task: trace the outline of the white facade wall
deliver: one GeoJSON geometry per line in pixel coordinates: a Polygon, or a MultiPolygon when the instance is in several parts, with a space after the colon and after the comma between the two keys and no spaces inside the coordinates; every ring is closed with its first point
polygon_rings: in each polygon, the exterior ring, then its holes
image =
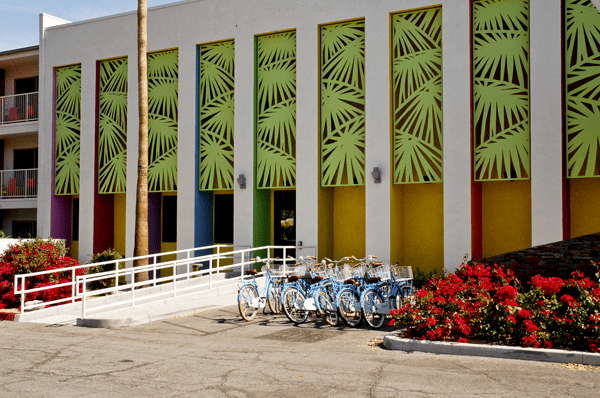
{"type": "MultiPolygon", "coordinates": [[[[149,9],[148,22],[148,52],[179,48],[179,79],[178,249],[193,247],[194,223],[196,106],[196,45],[235,38],[235,178],[244,173],[248,187],[241,190],[236,182],[234,192],[235,245],[251,245],[253,236],[253,162],[254,36],[260,34],[293,29],[297,30],[297,239],[305,246],[318,246],[319,136],[319,25],[364,17],[366,21],[366,254],[377,254],[386,262],[390,255],[390,187],[392,174],[390,144],[390,13],[442,4],[443,30],[444,194],[444,265],[452,270],[471,249],[471,117],[470,2],[465,0],[381,0],[368,2],[356,0],[318,0],[313,2],[270,0],[237,1],[231,0],[193,0],[149,9]],[[375,184],[370,175],[374,166],[382,170],[382,184],[375,184]]],[[[50,229],[51,160],[53,67],[82,63],[82,113],[81,117],[82,161],[80,207],[80,254],[91,255],[93,233],[95,101],[96,61],[125,56],[129,57],[127,216],[127,256],[133,253],[137,156],[137,82],[136,13],[132,12],[84,22],[47,27],[52,21],[46,16],[41,20],[40,81],[42,87],[40,141],[40,170],[43,174],[39,226],[42,236],[48,236],[50,229]]],[[[557,209],[560,199],[561,160],[560,139],[546,137],[548,129],[557,133],[556,118],[560,118],[560,0],[531,0],[532,57],[531,61],[532,91],[532,158],[533,244],[554,240],[560,230],[557,209]],[[549,64],[544,60],[555,56],[549,64]]]]}
{"type": "Polygon", "coordinates": [[[471,37],[470,1],[448,1],[443,8],[442,15],[443,103],[443,155],[444,169],[443,173],[444,191],[444,267],[450,270],[455,269],[461,262],[464,255],[471,253],[471,183],[472,179],[471,164],[471,37]]]}
{"type": "Polygon", "coordinates": [[[555,28],[561,26],[562,11],[561,0],[530,0],[530,77],[531,162],[532,246],[563,240],[562,177],[563,127],[562,82],[563,78],[562,43],[563,38],[562,31],[555,28]]]}

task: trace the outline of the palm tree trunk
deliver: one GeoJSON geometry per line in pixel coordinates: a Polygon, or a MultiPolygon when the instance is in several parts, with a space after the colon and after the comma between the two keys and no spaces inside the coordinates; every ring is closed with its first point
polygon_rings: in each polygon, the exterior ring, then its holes
{"type": "MultiPolygon", "coordinates": [[[[134,256],[143,256],[148,254],[149,239],[148,226],[148,184],[147,180],[148,172],[148,91],[147,68],[147,0],[138,0],[138,6],[137,19],[138,25],[137,35],[138,47],[138,92],[139,126],[138,169],[136,197],[136,212],[135,231],[134,256]]],[[[148,272],[137,273],[135,278],[136,282],[144,281],[148,280],[148,272]]],[[[134,261],[134,267],[148,265],[148,259],[134,261]]]]}

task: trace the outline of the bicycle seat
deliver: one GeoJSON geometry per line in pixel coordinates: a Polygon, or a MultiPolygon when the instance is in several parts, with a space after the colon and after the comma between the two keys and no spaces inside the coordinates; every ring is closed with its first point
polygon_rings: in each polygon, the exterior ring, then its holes
{"type": "Polygon", "coordinates": [[[257,274],[257,270],[252,269],[250,270],[246,270],[245,273],[247,275],[255,275],[257,274]]]}
{"type": "Polygon", "coordinates": [[[376,283],[380,281],[380,278],[378,277],[370,277],[365,280],[367,284],[371,284],[376,283]]]}
{"type": "Polygon", "coordinates": [[[300,279],[300,276],[298,275],[291,275],[293,276],[289,276],[288,279],[289,282],[294,282],[300,279]]]}
{"type": "Polygon", "coordinates": [[[325,278],[322,276],[317,276],[315,277],[310,280],[310,284],[314,284],[319,282],[325,278]]]}
{"type": "Polygon", "coordinates": [[[356,279],[352,278],[350,279],[348,279],[344,281],[344,284],[350,284],[359,285],[358,281],[356,279]]]}
{"type": "Polygon", "coordinates": [[[379,261],[375,262],[374,262],[371,264],[375,267],[383,265],[383,262],[379,261]]]}

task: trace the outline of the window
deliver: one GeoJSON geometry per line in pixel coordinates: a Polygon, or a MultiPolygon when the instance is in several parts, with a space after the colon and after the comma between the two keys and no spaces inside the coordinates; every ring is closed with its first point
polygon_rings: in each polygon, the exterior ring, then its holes
{"type": "Polygon", "coordinates": [[[30,238],[35,238],[37,230],[37,221],[28,221],[22,220],[16,221],[15,219],[12,223],[12,238],[21,238],[25,239],[30,238]]]}

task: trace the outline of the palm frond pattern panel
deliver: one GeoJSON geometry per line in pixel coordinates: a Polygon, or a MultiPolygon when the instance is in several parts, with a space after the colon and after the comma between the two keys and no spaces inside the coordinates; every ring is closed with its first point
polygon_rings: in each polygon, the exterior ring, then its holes
{"type": "Polygon", "coordinates": [[[365,168],[365,20],[358,20],[321,26],[320,31],[320,94],[321,186],[351,186],[364,185],[365,168]]]}
{"type": "Polygon", "coordinates": [[[394,161],[394,183],[442,182],[443,163],[442,102],[442,10],[440,6],[431,9],[400,13],[392,16],[393,85],[394,161]]]}
{"type": "Polygon", "coordinates": [[[473,84],[474,106],[474,175],[475,181],[508,180],[521,180],[530,178],[529,80],[529,0],[484,0],[473,2],[473,56],[474,80],[473,84]]]}
{"type": "Polygon", "coordinates": [[[229,190],[234,188],[234,56],[235,47],[234,40],[199,46],[199,50],[199,167],[199,191],[229,190]]]}
{"type": "Polygon", "coordinates": [[[566,85],[566,129],[567,173],[568,178],[595,177],[600,176],[600,158],[599,154],[600,132],[600,14],[592,2],[588,0],[565,0],[565,63],[566,85]]]}
{"type": "Polygon", "coordinates": [[[148,123],[149,129],[148,138],[149,142],[148,149],[149,158],[148,179],[148,186],[149,192],[164,192],[177,191],[177,154],[178,132],[178,50],[171,50],[148,54],[148,123]]]}
{"type": "Polygon", "coordinates": [[[98,146],[98,192],[103,194],[114,193],[126,193],[127,138],[127,100],[128,66],[127,58],[99,62],[99,105],[98,146]]]}
{"type": "Polygon", "coordinates": [[[257,37],[257,180],[258,188],[295,187],[296,168],[295,149],[296,143],[296,31],[257,37]]]}
{"type": "Polygon", "coordinates": [[[75,195],[79,193],[80,164],[80,135],[81,101],[81,64],[72,66],[56,68],[55,73],[56,96],[55,115],[55,183],[54,189],[55,195],[75,195]]]}

